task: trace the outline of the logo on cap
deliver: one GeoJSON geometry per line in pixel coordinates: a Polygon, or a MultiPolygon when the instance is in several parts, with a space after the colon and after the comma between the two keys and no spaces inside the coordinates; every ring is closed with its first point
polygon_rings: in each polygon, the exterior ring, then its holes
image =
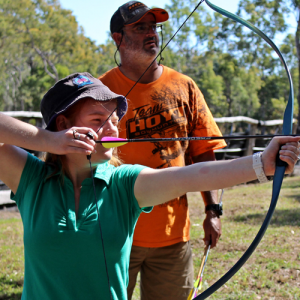
{"type": "Polygon", "coordinates": [[[146,5],[140,2],[138,2],[128,7],[128,8],[130,12],[133,8],[134,10],[141,7],[146,7],[146,5]]]}
{"type": "Polygon", "coordinates": [[[73,84],[78,86],[78,88],[79,88],[86,85],[93,84],[93,83],[88,77],[83,75],[81,75],[77,76],[77,77],[73,79],[73,84]]]}

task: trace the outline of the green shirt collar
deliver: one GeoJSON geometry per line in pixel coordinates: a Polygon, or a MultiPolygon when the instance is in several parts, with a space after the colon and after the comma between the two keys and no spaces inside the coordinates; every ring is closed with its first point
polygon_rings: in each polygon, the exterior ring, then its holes
{"type": "MultiPolygon", "coordinates": [[[[103,163],[99,164],[98,164],[94,172],[94,178],[96,178],[102,180],[108,185],[110,179],[115,167],[108,162],[103,163]]],[[[57,177],[62,175],[61,169],[56,173],[51,176],[52,177],[57,176],[57,177]]],[[[48,179],[48,175],[44,178],[44,182],[48,179]]],[[[48,174],[51,174],[51,170],[50,173],[48,174]]],[[[66,178],[68,178],[67,176],[66,178]]]]}
{"type": "Polygon", "coordinates": [[[106,163],[99,164],[96,169],[94,173],[94,178],[101,179],[106,182],[107,186],[108,184],[115,167],[108,162],[104,162],[106,163]]]}

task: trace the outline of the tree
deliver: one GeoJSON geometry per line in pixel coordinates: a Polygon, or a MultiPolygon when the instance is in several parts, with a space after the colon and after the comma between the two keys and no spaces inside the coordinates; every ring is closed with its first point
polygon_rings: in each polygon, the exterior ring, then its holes
{"type": "MultiPolygon", "coordinates": [[[[283,54],[287,60],[295,83],[295,94],[298,100],[298,105],[295,105],[295,108],[299,109],[300,97],[299,89],[300,49],[300,21],[299,17],[300,9],[300,4],[299,0],[291,0],[287,1],[279,0],[242,0],[239,5],[239,14],[247,18],[252,23],[258,27],[272,39],[276,38],[276,34],[285,32],[289,23],[290,13],[293,12],[296,16],[298,26],[295,35],[295,43],[292,36],[288,35],[281,47],[283,54]],[[295,69],[296,65],[295,56],[295,50],[294,46],[296,46],[297,52],[297,60],[298,70],[295,69]]],[[[238,46],[236,50],[243,49],[247,49],[251,51],[245,57],[245,63],[257,66],[261,71],[261,77],[264,82],[259,95],[262,102],[260,115],[263,119],[267,116],[278,117],[279,113],[278,108],[284,107],[288,97],[288,81],[279,60],[273,56],[270,48],[264,43],[260,43],[257,37],[250,32],[246,32],[237,26],[236,31],[239,41],[238,46]]],[[[298,117],[298,134],[300,131],[300,111],[294,111],[298,117]]]]}
{"type": "Polygon", "coordinates": [[[70,73],[88,71],[96,76],[102,59],[101,48],[84,35],[83,29],[79,27],[75,18],[69,10],[62,9],[57,0],[20,0],[16,1],[0,0],[0,66],[3,71],[0,75],[2,101],[0,105],[2,109],[17,110],[39,110],[39,104],[43,95],[56,81],[70,73]]]}

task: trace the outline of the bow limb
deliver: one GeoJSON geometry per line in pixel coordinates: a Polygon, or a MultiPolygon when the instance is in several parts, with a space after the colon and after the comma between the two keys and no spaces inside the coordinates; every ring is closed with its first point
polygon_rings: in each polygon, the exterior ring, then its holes
{"type": "MultiPolygon", "coordinates": [[[[276,166],[275,174],[273,180],[272,198],[271,201],[270,206],[264,221],[259,231],[251,244],[244,254],[230,270],[215,283],[205,291],[194,299],[201,300],[205,299],[208,297],[228,281],[246,262],[255,250],[263,237],[268,227],[276,207],[285,171],[286,167],[285,163],[279,161],[276,166]]],[[[251,23],[211,3],[207,0],[205,0],[206,4],[211,8],[217,12],[240,23],[255,32],[265,40],[275,51],[278,55],[285,68],[289,80],[290,88],[289,99],[285,111],[283,121],[283,134],[286,135],[292,134],[293,116],[294,97],[293,90],[293,85],[291,75],[284,59],[280,51],[277,47],[267,36],[251,23]]]]}

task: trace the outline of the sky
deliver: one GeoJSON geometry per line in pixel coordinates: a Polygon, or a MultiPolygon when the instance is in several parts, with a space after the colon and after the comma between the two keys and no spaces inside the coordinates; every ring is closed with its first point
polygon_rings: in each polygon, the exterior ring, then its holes
{"type": "MultiPolygon", "coordinates": [[[[60,0],[61,5],[64,9],[68,9],[72,10],[80,26],[84,28],[85,35],[95,41],[96,41],[96,44],[104,44],[108,37],[110,19],[113,14],[118,8],[118,7],[127,2],[127,0],[60,0]]],[[[210,2],[233,13],[236,13],[238,6],[239,0],[211,0],[210,2]]],[[[143,3],[150,7],[158,7],[163,8],[166,4],[168,5],[172,2],[169,0],[144,0],[143,3]]],[[[204,2],[202,5],[206,5],[204,2]]],[[[207,6],[208,10],[210,8],[207,6]]]]}

